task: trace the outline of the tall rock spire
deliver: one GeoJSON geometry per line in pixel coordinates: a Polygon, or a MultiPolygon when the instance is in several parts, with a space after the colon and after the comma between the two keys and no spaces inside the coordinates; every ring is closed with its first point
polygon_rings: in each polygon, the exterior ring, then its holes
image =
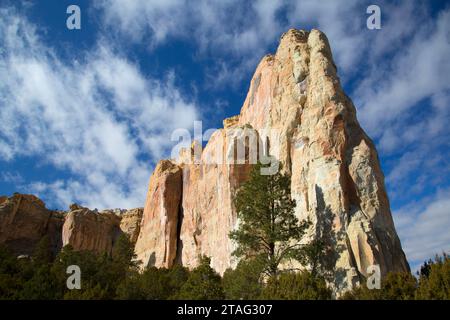
{"type": "Polygon", "coordinates": [[[338,293],[364,280],[371,265],[378,265],[383,275],[390,271],[408,271],[409,267],[396,233],[384,184],[384,178],[374,144],[361,128],[357,120],[355,106],[342,90],[326,35],[317,30],[307,31],[291,29],[283,35],[275,55],[267,55],[261,60],[252,78],[249,91],[239,115],[224,121],[224,127],[213,134],[200,156],[200,163],[190,161],[190,150],[168,167],[172,173],[176,165],[181,171],[180,185],[166,184],[164,194],[156,186],[163,173],[161,167],[152,175],[141,231],[137,244],[138,258],[154,257],[152,261],[160,261],[161,266],[169,266],[177,262],[190,267],[196,266],[200,254],[211,256],[211,265],[221,273],[236,264],[231,255],[234,246],[227,234],[236,226],[236,214],[232,201],[236,191],[247,178],[251,165],[248,160],[249,137],[256,134],[258,151],[265,148],[283,164],[282,168],[292,176],[292,196],[296,201],[296,215],[301,219],[310,219],[313,223],[308,235],[309,240],[320,237],[331,247],[325,263],[333,270],[333,286],[338,293]],[[246,161],[230,163],[227,159],[236,157],[236,143],[246,145],[246,161]],[[150,240],[164,234],[165,240],[150,240]],[[171,189],[180,196],[170,195],[171,189]],[[175,224],[178,231],[172,231],[175,224]]]}

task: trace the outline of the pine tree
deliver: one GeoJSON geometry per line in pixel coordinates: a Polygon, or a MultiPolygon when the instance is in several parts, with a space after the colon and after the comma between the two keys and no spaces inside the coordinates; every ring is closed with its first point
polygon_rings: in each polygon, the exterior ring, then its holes
{"type": "Polygon", "coordinates": [[[233,252],[235,256],[246,259],[257,259],[263,266],[263,272],[270,277],[276,276],[279,271],[279,265],[283,262],[292,259],[296,260],[300,259],[303,248],[300,242],[309,223],[305,221],[300,223],[294,214],[295,200],[291,199],[291,181],[289,175],[278,172],[272,175],[260,175],[261,164],[256,164],[251,172],[249,179],[238,191],[234,200],[239,220],[238,229],[230,233],[230,238],[237,243],[237,249],[233,252]]]}
{"type": "Polygon", "coordinates": [[[33,273],[30,279],[27,279],[19,295],[21,299],[53,299],[58,298],[57,281],[55,276],[51,271],[53,261],[51,251],[50,240],[48,236],[44,236],[37,244],[33,253],[31,262],[28,266],[32,268],[33,273]]]}
{"type": "Polygon", "coordinates": [[[12,252],[2,245],[0,245],[0,300],[8,299],[14,299],[18,298],[18,293],[22,289],[24,282],[23,277],[21,273],[20,263],[16,257],[12,252]]]}
{"type": "Polygon", "coordinates": [[[34,262],[36,265],[47,264],[51,263],[53,259],[51,250],[50,239],[48,235],[42,237],[34,249],[32,257],[34,262]]]}
{"type": "Polygon", "coordinates": [[[332,298],[332,292],[330,288],[328,288],[324,279],[315,277],[309,271],[302,271],[295,273],[284,273],[276,278],[271,278],[263,290],[261,298],[267,300],[328,300],[332,298]]]}
{"type": "Polygon", "coordinates": [[[429,260],[425,267],[421,267],[421,271],[427,268],[427,271],[422,273],[419,279],[419,286],[416,295],[416,299],[421,300],[450,300],[450,257],[445,253],[441,256],[436,256],[434,260],[429,260]]]}
{"type": "Polygon", "coordinates": [[[136,257],[134,250],[133,245],[126,234],[120,234],[114,244],[112,252],[112,256],[113,260],[124,265],[124,266],[133,268],[137,268],[139,264],[135,259],[136,257]]]}

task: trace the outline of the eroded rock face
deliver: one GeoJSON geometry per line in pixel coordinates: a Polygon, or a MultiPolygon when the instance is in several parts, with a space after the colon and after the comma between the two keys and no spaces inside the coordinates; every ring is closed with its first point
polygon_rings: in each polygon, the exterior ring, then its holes
{"type": "Polygon", "coordinates": [[[72,205],[71,210],[66,214],[64,224],[62,228],[62,246],[71,245],[74,250],[87,250],[91,251],[111,253],[115,241],[121,232],[120,225],[121,216],[107,212],[96,212],[80,206],[72,205]]]}
{"type": "MultiPolygon", "coordinates": [[[[194,160],[188,162],[186,158],[179,159],[181,163],[183,176],[182,217],[180,229],[178,262],[188,267],[193,267],[197,266],[199,255],[206,255],[211,257],[211,266],[222,273],[228,268],[233,266],[231,255],[234,247],[228,236],[236,223],[236,214],[233,203],[233,199],[237,189],[247,178],[251,168],[247,154],[249,154],[248,145],[243,145],[243,157],[239,158],[234,142],[245,143],[245,137],[251,137],[254,132],[251,128],[237,127],[235,124],[234,128],[239,130],[217,130],[211,137],[201,156],[200,161],[197,165],[194,160]],[[242,159],[244,163],[239,163],[238,159],[242,159]]],[[[259,136],[254,136],[255,141],[259,136]]],[[[194,144],[192,151],[196,148],[194,144]]],[[[232,125],[227,128],[231,129],[232,125]]]]}
{"type": "Polygon", "coordinates": [[[143,267],[149,266],[166,267],[173,265],[177,252],[177,241],[178,219],[180,212],[180,203],[182,191],[182,175],[181,168],[170,160],[162,160],[157,165],[151,177],[146,201],[143,213],[139,236],[136,243],[135,252],[143,267]]]}
{"type": "Polygon", "coordinates": [[[309,235],[311,239],[319,236],[326,237],[333,250],[328,262],[334,270],[336,291],[342,291],[362,280],[362,276],[367,276],[367,268],[373,264],[379,265],[383,275],[390,271],[408,271],[409,267],[394,227],[384,183],[384,178],[374,145],[361,128],[357,120],[355,107],[342,90],[326,36],[318,30],[306,31],[291,30],[283,35],[275,56],[269,56],[262,60],[253,78],[250,90],[241,112],[240,123],[249,123],[258,130],[276,129],[275,139],[271,141],[271,152],[284,164],[284,168],[292,175],[292,196],[297,201],[296,213],[300,219],[309,218],[314,224],[309,235]]]}
{"type": "MultiPolygon", "coordinates": [[[[334,271],[333,284],[336,292],[341,292],[360,282],[367,273],[367,267],[373,264],[379,265],[383,275],[390,271],[408,271],[409,267],[394,227],[377,153],[373,143],[361,128],[357,120],[355,106],[342,90],[326,35],[317,30],[310,31],[290,30],[282,36],[276,55],[266,55],[258,66],[252,79],[248,94],[239,115],[224,120],[224,128],[214,133],[200,155],[192,162],[192,155],[200,145],[194,144],[190,150],[183,150],[177,165],[182,170],[182,196],[178,203],[181,209],[178,219],[178,233],[171,228],[166,229],[167,210],[155,208],[165,207],[166,201],[156,192],[160,173],[154,173],[150,185],[146,206],[151,214],[144,214],[145,237],[153,239],[153,247],[172,248],[176,242],[178,262],[190,267],[197,265],[199,253],[211,256],[212,266],[221,273],[228,267],[233,265],[232,253],[233,245],[228,238],[228,233],[236,226],[236,213],[231,200],[237,189],[247,177],[251,165],[241,164],[212,163],[205,160],[213,158],[222,159],[234,148],[233,143],[223,137],[231,134],[238,143],[243,143],[246,134],[228,132],[234,128],[254,128],[259,136],[258,141],[266,141],[271,154],[283,164],[283,169],[292,176],[292,197],[297,201],[296,214],[300,219],[309,219],[314,223],[308,234],[308,241],[318,237],[326,238],[331,250],[326,262],[334,271]]],[[[167,264],[167,250],[154,250],[154,260],[167,264]]],[[[178,200],[165,194],[164,199],[178,200]]],[[[177,220],[173,209],[172,221],[177,220]]],[[[178,191],[179,187],[172,185],[173,189],[178,191]]],[[[172,209],[178,205],[172,202],[172,209]]]]}
{"type": "Polygon", "coordinates": [[[65,212],[53,211],[50,217],[47,227],[47,235],[48,235],[52,251],[55,255],[61,250],[63,246],[62,235],[62,229],[65,219],[65,212]]]}
{"type": "Polygon", "coordinates": [[[140,226],[143,214],[143,208],[137,208],[133,209],[127,210],[121,214],[120,228],[124,233],[128,235],[130,240],[132,244],[135,244],[139,235],[140,230],[140,226]]]}
{"type": "Polygon", "coordinates": [[[14,253],[28,255],[32,254],[36,244],[46,235],[53,230],[54,220],[51,218],[52,212],[46,208],[44,203],[38,198],[32,195],[20,194],[14,194],[11,198],[3,197],[3,201],[0,205],[0,244],[3,244],[10,248],[14,253]]]}
{"type": "Polygon", "coordinates": [[[35,196],[23,194],[15,194],[11,197],[0,197],[0,243],[5,245],[18,255],[31,255],[36,245],[44,236],[48,236],[52,252],[56,255],[64,245],[70,245],[76,250],[90,250],[103,253],[110,253],[117,237],[123,233],[127,234],[134,245],[139,233],[143,208],[124,210],[118,209],[101,211],[91,210],[76,204],[71,205],[68,212],[48,210],[45,206],[44,202],[35,196]]]}

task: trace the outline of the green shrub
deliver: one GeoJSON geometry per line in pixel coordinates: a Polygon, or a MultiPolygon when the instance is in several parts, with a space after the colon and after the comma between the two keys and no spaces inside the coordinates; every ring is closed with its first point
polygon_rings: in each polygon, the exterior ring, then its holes
{"type": "Polygon", "coordinates": [[[332,291],[328,288],[324,279],[317,277],[313,277],[307,270],[302,272],[294,273],[282,273],[276,278],[271,278],[263,290],[261,297],[264,299],[283,300],[327,300],[332,298],[332,291]]]}
{"type": "Polygon", "coordinates": [[[428,265],[429,267],[428,272],[422,273],[419,280],[419,287],[416,294],[416,298],[422,300],[450,300],[450,257],[444,253],[442,257],[436,256],[434,261],[429,260],[428,265]]]}
{"type": "Polygon", "coordinates": [[[387,274],[388,275],[381,280],[381,289],[368,289],[365,283],[344,294],[340,299],[353,300],[409,300],[414,299],[417,286],[417,282],[414,276],[407,272],[392,272],[387,274]]]}
{"type": "Polygon", "coordinates": [[[173,297],[177,299],[198,300],[213,300],[224,299],[225,296],[222,287],[220,275],[213,270],[210,265],[210,258],[206,257],[202,257],[198,266],[190,272],[188,279],[181,287],[179,293],[173,297]]]}
{"type": "Polygon", "coordinates": [[[226,299],[248,300],[260,298],[262,287],[262,281],[261,277],[263,269],[260,264],[255,261],[249,261],[241,260],[235,270],[227,269],[224,274],[222,281],[226,299]]]}

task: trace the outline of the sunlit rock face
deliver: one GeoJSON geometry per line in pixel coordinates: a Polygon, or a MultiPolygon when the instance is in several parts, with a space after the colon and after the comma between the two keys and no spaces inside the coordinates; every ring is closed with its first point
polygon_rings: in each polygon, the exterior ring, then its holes
{"type": "Polygon", "coordinates": [[[336,290],[340,291],[362,280],[371,264],[379,264],[382,274],[391,271],[407,271],[409,267],[394,227],[384,183],[384,179],[374,145],[361,128],[356,118],[356,111],[351,101],[342,90],[326,36],[318,30],[306,31],[291,30],[283,35],[275,56],[268,56],[261,61],[252,80],[249,94],[241,111],[240,123],[249,123],[258,130],[269,128],[279,132],[271,142],[271,150],[284,165],[285,170],[292,175],[292,196],[297,202],[296,213],[300,219],[309,218],[314,224],[310,231],[309,237],[325,236],[333,249],[327,262],[334,268],[336,290]]]}
{"type": "Polygon", "coordinates": [[[101,253],[105,252],[110,254],[117,237],[121,234],[120,225],[121,217],[111,212],[98,212],[76,205],[72,205],[69,212],[66,214],[62,230],[62,238],[63,246],[70,245],[74,250],[81,251],[93,251],[101,253]]]}
{"type": "Polygon", "coordinates": [[[240,185],[247,179],[251,166],[248,162],[226,164],[227,153],[235,149],[232,143],[243,143],[248,136],[244,131],[253,128],[266,149],[281,162],[284,171],[292,176],[292,196],[296,201],[296,215],[301,219],[310,219],[313,223],[307,235],[308,240],[321,236],[331,248],[325,262],[334,270],[333,287],[338,293],[365,279],[370,265],[379,265],[383,276],[389,271],[408,271],[409,267],[394,227],[381,169],[374,144],[358,124],[354,103],[343,93],[326,36],[318,30],[306,31],[291,29],[282,36],[276,53],[263,58],[256,69],[240,115],[224,120],[224,128],[215,132],[204,148],[194,143],[190,150],[184,150],[177,161],[170,166],[167,173],[155,172],[151,181],[136,251],[142,258],[151,255],[156,266],[169,266],[176,261],[190,267],[196,266],[200,253],[210,256],[214,268],[221,273],[236,262],[232,259],[233,244],[227,236],[236,225],[236,214],[232,199],[240,185]],[[222,160],[215,164],[208,162],[211,158],[222,160]],[[170,175],[175,175],[169,185],[166,181],[170,175]],[[233,133],[232,128],[242,128],[233,133]]]}
{"type": "Polygon", "coordinates": [[[151,266],[166,267],[172,266],[176,257],[178,236],[177,235],[182,189],[182,173],[181,168],[170,160],[162,160],[157,165],[151,177],[139,233],[135,248],[137,259],[141,261],[143,267],[151,266]]]}
{"type": "MultiPolygon", "coordinates": [[[[245,158],[245,151],[248,155],[248,149],[242,146],[244,151],[241,164],[238,160],[237,153],[234,147],[236,141],[241,142],[247,137],[252,136],[253,132],[250,128],[233,126],[229,125],[227,130],[217,130],[212,136],[201,154],[200,163],[196,164],[193,158],[190,165],[186,159],[180,158],[183,176],[182,212],[180,227],[178,262],[189,267],[195,267],[201,254],[211,257],[211,264],[218,272],[223,272],[232,265],[231,253],[234,249],[233,245],[228,236],[236,222],[236,213],[233,203],[233,199],[237,189],[247,179],[251,166],[245,158]]],[[[192,149],[194,153],[196,143],[192,149]]]]}
{"type": "Polygon", "coordinates": [[[121,231],[128,235],[131,243],[135,244],[138,238],[140,230],[140,226],[143,214],[143,208],[137,208],[133,209],[127,210],[121,214],[121,218],[120,227],[121,231]]]}
{"type": "Polygon", "coordinates": [[[111,254],[115,243],[120,235],[126,235],[129,239],[132,245],[136,242],[140,228],[140,223],[142,218],[143,208],[127,209],[107,209],[99,212],[97,209],[92,210],[75,204],[70,206],[69,211],[64,213],[61,235],[62,237],[62,246],[70,245],[74,250],[81,251],[91,251],[111,254]]]}

